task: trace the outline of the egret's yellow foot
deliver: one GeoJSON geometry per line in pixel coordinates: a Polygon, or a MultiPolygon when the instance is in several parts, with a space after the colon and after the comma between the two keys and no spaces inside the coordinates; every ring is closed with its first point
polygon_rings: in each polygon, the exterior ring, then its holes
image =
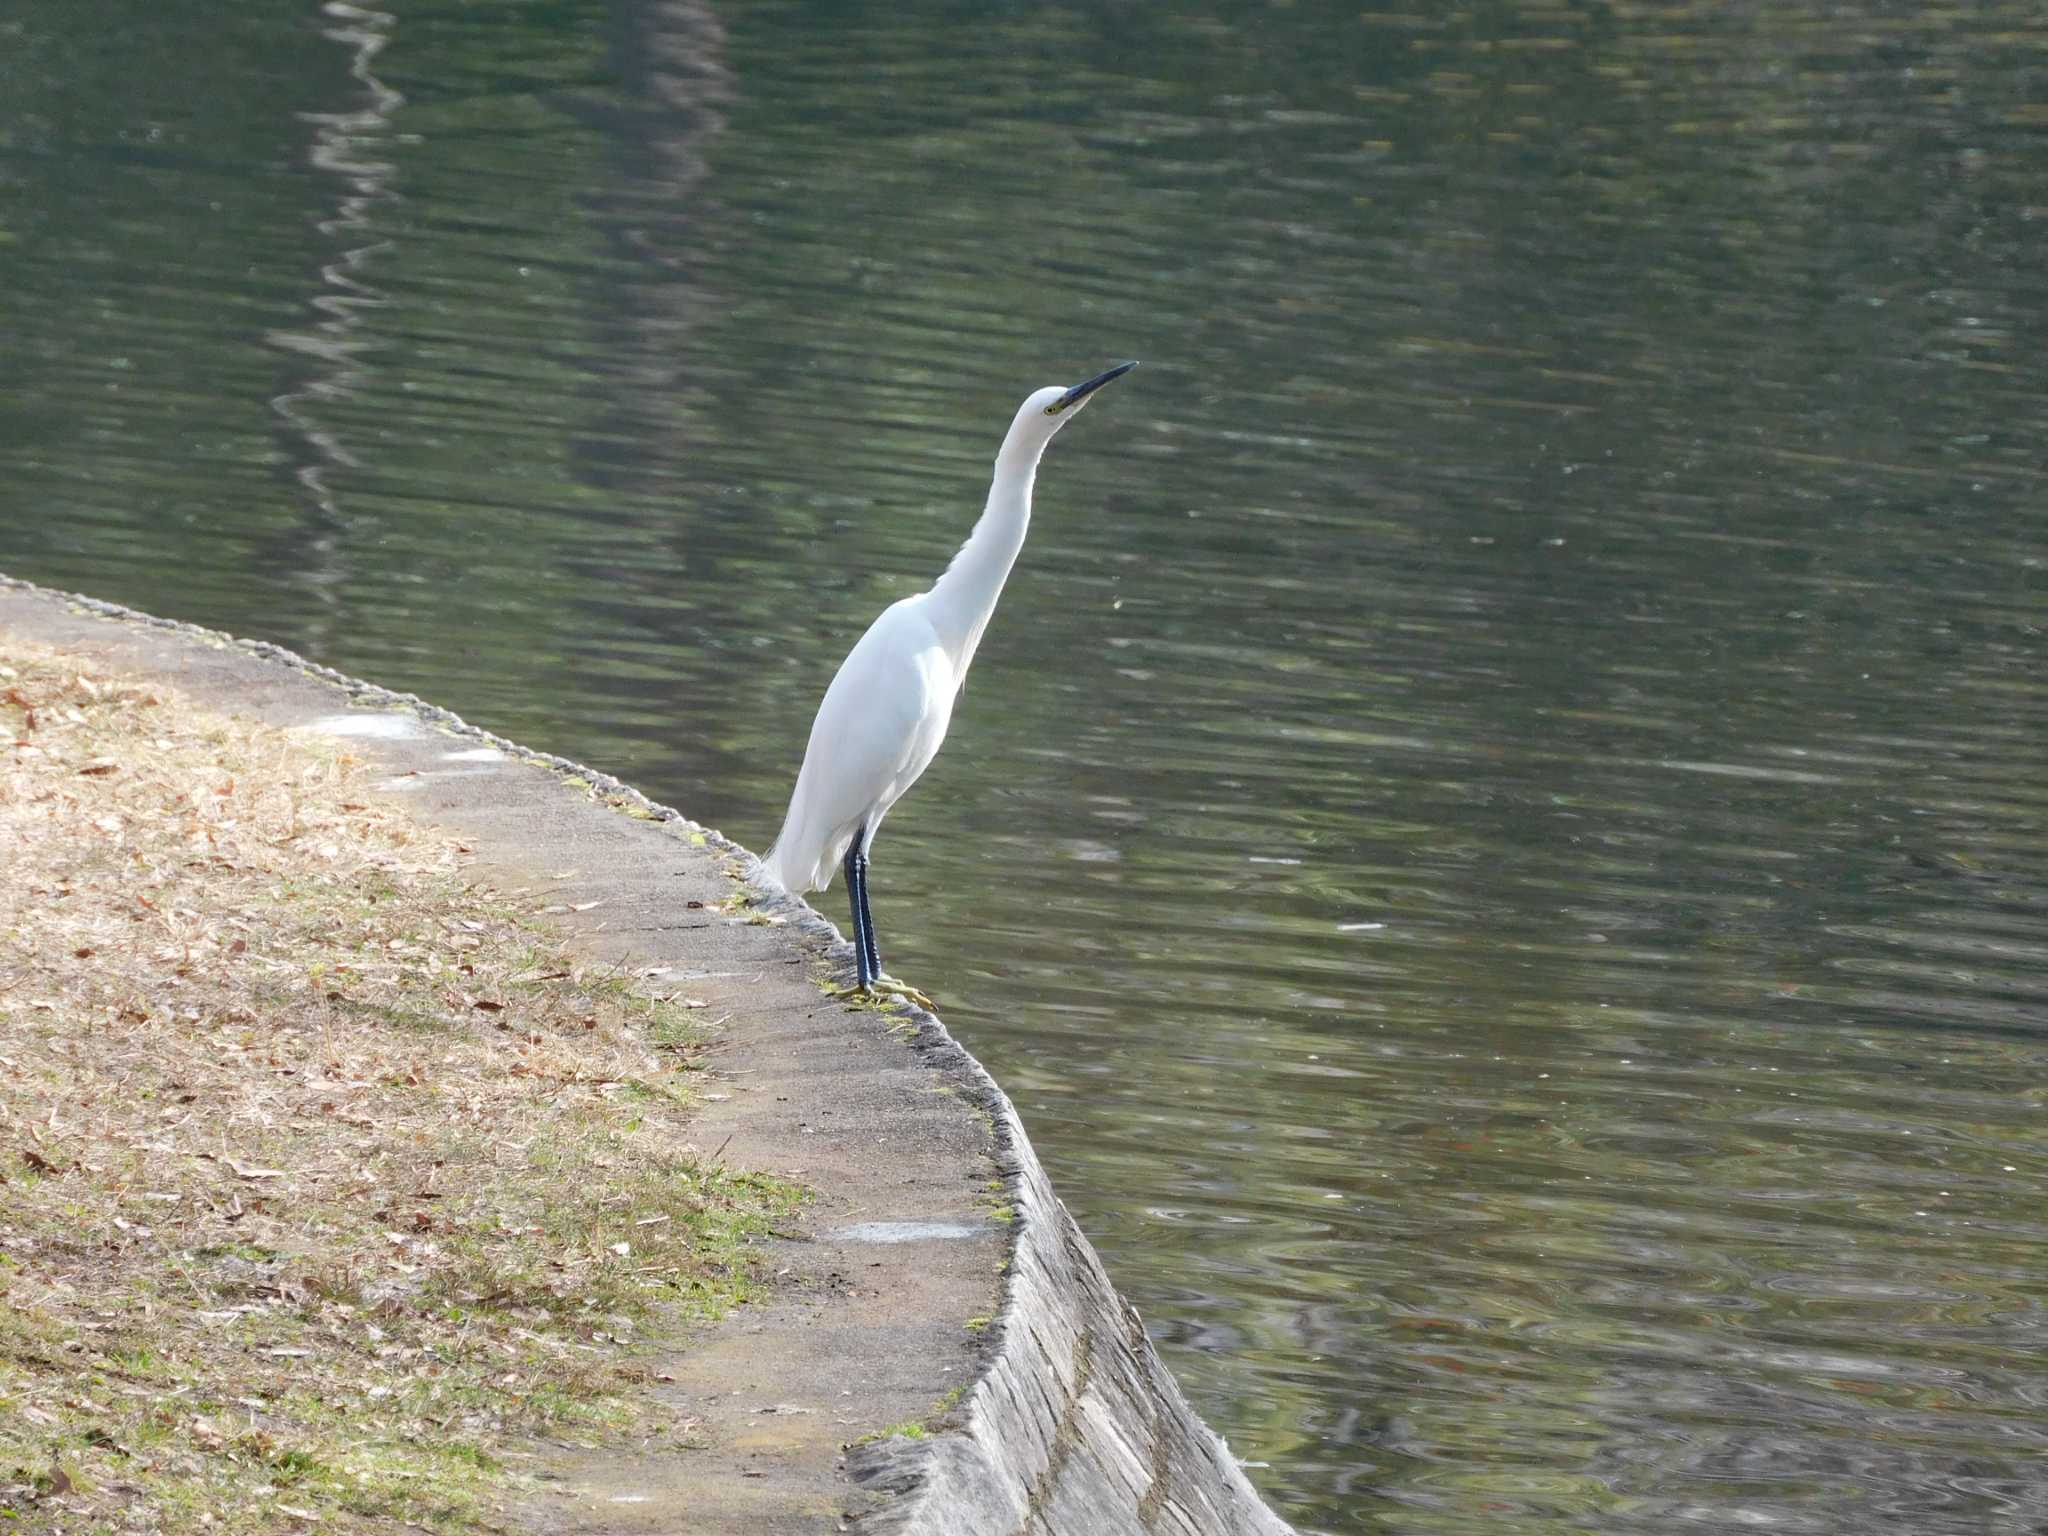
{"type": "Polygon", "coordinates": [[[898,979],[884,973],[877,976],[871,984],[865,986],[858,983],[844,986],[829,986],[824,989],[831,996],[873,1003],[884,997],[897,997],[914,1003],[928,1010],[934,1010],[935,1006],[930,998],[921,991],[898,979]]]}
{"type": "Polygon", "coordinates": [[[935,1009],[935,1005],[929,997],[920,990],[886,973],[880,973],[872,982],[872,990],[877,993],[902,998],[930,1011],[935,1009]]]}

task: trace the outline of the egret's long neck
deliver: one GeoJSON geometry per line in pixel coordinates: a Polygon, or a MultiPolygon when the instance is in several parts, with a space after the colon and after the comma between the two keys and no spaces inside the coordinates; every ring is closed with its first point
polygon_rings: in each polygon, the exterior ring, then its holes
{"type": "Polygon", "coordinates": [[[963,679],[1028,531],[1035,474],[1046,441],[1013,428],[999,453],[985,508],[970,535],[931,590],[930,616],[953,660],[956,676],[963,679]]]}

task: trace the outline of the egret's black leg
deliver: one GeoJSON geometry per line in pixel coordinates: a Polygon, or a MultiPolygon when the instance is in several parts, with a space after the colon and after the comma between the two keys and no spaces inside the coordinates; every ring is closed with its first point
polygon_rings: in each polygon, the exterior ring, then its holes
{"type": "Polygon", "coordinates": [[[870,963],[870,941],[866,930],[867,916],[865,893],[865,859],[861,846],[861,837],[857,833],[847,852],[843,868],[852,911],[853,937],[859,990],[866,991],[871,987],[875,972],[870,963]]]}
{"type": "Polygon", "coordinates": [[[934,1005],[925,994],[882,971],[868,896],[864,828],[848,848],[843,865],[852,910],[858,984],[853,988],[831,988],[837,995],[857,994],[870,999],[880,996],[899,997],[929,1010],[934,1005]]]}
{"type": "Polygon", "coordinates": [[[883,975],[869,902],[868,883],[868,860],[864,851],[859,855],[858,872],[859,887],[858,898],[861,915],[861,926],[867,971],[871,980],[883,975]]]}

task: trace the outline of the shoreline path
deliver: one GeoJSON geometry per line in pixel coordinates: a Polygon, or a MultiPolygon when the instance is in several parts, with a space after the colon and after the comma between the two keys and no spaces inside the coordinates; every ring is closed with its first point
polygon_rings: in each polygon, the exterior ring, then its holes
{"type": "Polygon", "coordinates": [[[771,1293],[720,1323],[682,1333],[649,1365],[702,1429],[701,1450],[563,1460],[555,1488],[528,1507],[534,1528],[555,1533],[617,1533],[917,1532],[932,1536],[1282,1535],[1290,1529],[1262,1503],[1220,1440],[1197,1419],[1051,1187],[1006,1096],[930,1012],[845,1007],[819,988],[851,964],[851,947],[806,904],[747,883],[757,862],[744,850],[607,776],[475,730],[444,710],[319,668],[288,652],[0,577],[0,631],[172,683],[200,703],[276,726],[336,735],[385,773],[379,790],[475,849],[477,875],[504,886],[544,887],[578,952],[683,982],[726,1027],[696,1141],[733,1165],[796,1179],[816,1193],[791,1231],[768,1248],[771,1293]],[[910,1423],[929,1427],[917,1438],[885,1432],[910,1423]]]}

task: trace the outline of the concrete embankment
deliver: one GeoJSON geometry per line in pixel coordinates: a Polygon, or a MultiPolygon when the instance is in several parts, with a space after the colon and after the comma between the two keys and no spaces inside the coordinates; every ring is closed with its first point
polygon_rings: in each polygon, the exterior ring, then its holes
{"type": "Polygon", "coordinates": [[[1286,1533],[1217,1438],[1195,1415],[1053,1190],[1006,1095],[933,1014],[846,1009],[822,994],[817,980],[851,959],[835,928],[803,903],[765,887],[739,912],[730,899],[756,867],[746,851],[599,772],[501,740],[421,701],[345,677],[281,650],[0,578],[0,629],[172,682],[203,702],[270,723],[342,736],[387,773],[380,790],[474,846],[484,878],[545,893],[579,948],[684,988],[726,1022],[716,1087],[703,1109],[702,1144],[734,1163],[795,1177],[817,1192],[803,1225],[774,1245],[775,1298],[677,1342],[654,1371],[702,1429],[697,1449],[555,1457],[556,1487],[530,1510],[534,1527],[551,1532],[742,1533],[851,1529],[935,1536],[1194,1536],[1286,1533]],[[885,1433],[910,1423],[930,1427],[921,1439],[885,1433]]]}

